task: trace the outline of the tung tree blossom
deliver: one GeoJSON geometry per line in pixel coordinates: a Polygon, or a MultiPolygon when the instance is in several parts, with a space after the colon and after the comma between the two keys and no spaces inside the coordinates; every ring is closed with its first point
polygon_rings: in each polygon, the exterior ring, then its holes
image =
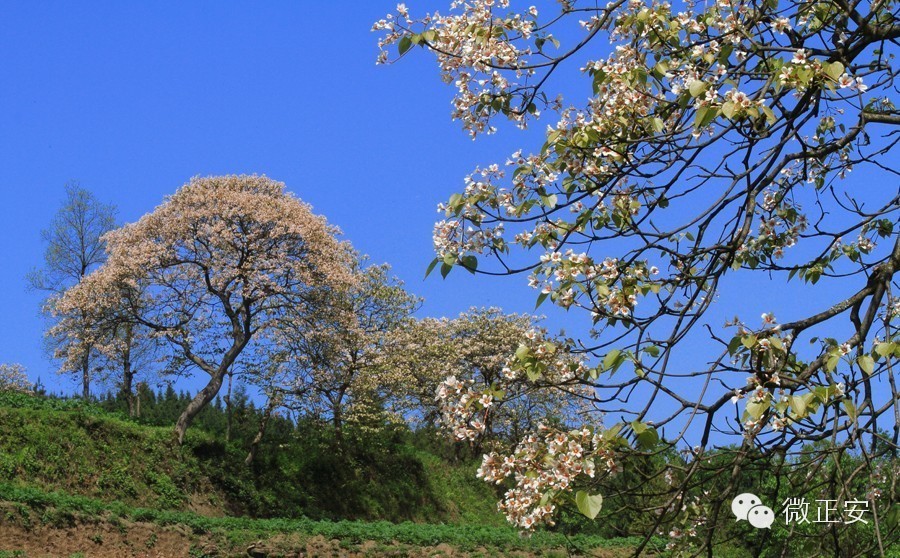
{"type": "MultiPolygon", "coordinates": [[[[61,321],[51,334],[62,333],[88,342],[100,341],[110,319],[142,327],[169,350],[166,364],[169,372],[200,370],[210,378],[180,416],[175,429],[179,443],[195,415],[216,396],[228,371],[239,364],[240,357],[266,350],[254,341],[270,339],[283,327],[299,328],[316,308],[322,290],[340,290],[352,284],[347,247],[334,238],[337,230],[286,190],[283,184],[262,176],[225,176],[192,179],[151,213],[104,236],[108,254],[107,262],[65,293],[53,305],[61,321]]],[[[78,358],[78,351],[73,351],[68,358],[78,358]]]]}
{"type": "MultiPolygon", "coordinates": [[[[454,88],[452,115],[471,136],[498,131],[507,120],[521,127],[540,117],[547,129],[543,145],[511,154],[506,160],[477,167],[439,209],[445,216],[434,226],[435,265],[444,276],[457,265],[475,273],[525,274],[538,302],[586,313],[594,323],[567,349],[585,356],[574,380],[593,391],[589,399],[597,416],[582,416],[589,433],[605,413],[616,412],[618,424],[609,452],[649,455],[657,445],[688,448],[690,457],[654,518],[656,527],[686,514],[685,495],[709,451],[723,438],[738,445],[718,467],[731,478],[720,499],[702,502],[677,543],[688,554],[712,552],[717,523],[727,516],[726,496],[736,494],[740,471],[782,463],[825,464],[835,452],[857,452],[867,464],[898,451],[896,360],[899,356],[896,271],[900,270],[900,193],[896,178],[896,42],[900,35],[896,2],[870,3],[724,0],[678,4],[657,0],[616,0],[602,4],[565,0],[539,9],[505,0],[452,1],[447,12],[419,15],[411,4],[375,23],[383,63],[423,50],[434,54],[442,78],[454,88]],[[814,312],[774,307],[765,296],[751,301],[764,319],[712,319],[710,312],[735,277],[758,278],[818,306],[814,312]],[[556,76],[564,71],[583,81],[584,96],[569,102],[553,91],[556,76]],[[712,340],[701,348],[682,349],[695,333],[712,340]]],[[[527,449],[510,455],[506,472],[526,471],[509,518],[523,528],[551,521],[555,505],[566,502],[573,487],[543,483],[541,459],[553,438],[538,432],[521,437],[527,449]]],[[[492,408],[492,401],[457,377],[445,382],[447,412],[468,411],[467,428],[481,428],[476,410],[492,408]]],[[[537,382],[559,383],[537,355],[524,352],[511,360],[537,382]]],[[[868,473],[864,466],[828,482],[835,495],[868,473]]],[[[898,537],[885,523],[864,553],[881,551],[898,537]]],[[[602,489],[608,477],[579,475],[577,483],[602,489]]],[[[616,487],[619,495],[639,494],[642,482],[616,487]]],[[[897,495],[879,504],[882,516],[895,504],[897,495]]],[[[837,531],[821,544],[852,535],[837,531]]],[[[656,530],[646,529],[642,552],[656,530]]]]}

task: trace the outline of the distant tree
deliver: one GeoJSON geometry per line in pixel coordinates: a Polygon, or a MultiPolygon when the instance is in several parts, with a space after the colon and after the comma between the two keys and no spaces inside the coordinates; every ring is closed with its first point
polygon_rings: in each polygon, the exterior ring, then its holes
{"type": "Polygon", "coordinates": [[[105,378],[113,382],[119,394],[124,397],[128,405],[129,415],[133,417],[140,416],[139,401],[135,388],[135,379],[140,375],[146,378],[152,372],[156,353],[159,348],[159,341],[148,328],[128,320],[113,321],[102,344],[98,344],[99,362],[96,367],[105,378]]]}
{"type": "Polygon", "coordinates": [[[306,324],[316,310],[320,291],[346,288],[350,282],[346,247],[335,239],[336,230],[277,182],[261,176],[225,176],[193,179],[152,212],[136,222],[105,235],[109,256],[108,262],[66,292],[55,305],[60,316],[72,315],[76,309],[89,309],[98,316],[106,312],[127,316],[130,321],[148,329],[167,349],[167,373],[201,369],[209,378],[208,384],[193,397],[176,421],[175,432],[179,443],[196,415],[216,397],[229,371],[245,356],[261,348],[253,341],[275,338],[278,329],[306,324]],[[139,291],[138,300],[129,295],[139,291]]]}
{"type": "Polygon", "coordinates": [[[118,300],[107,299],[104,304],[54,308],[58,323],[47,331],[48,338],[65,338],[79,341],[57,345],[54,356],[62,361],[64,368],[75,366],[84,360],[86,352],[90,352],[93,357],[92,375],[99,381],[112,382],[127,402],[130,416],[136,416],[138,412],[138,401],[135,396],[133,387],[135,378],[140,371],[147,376],[153,366],[153,359],[160,344],[159,340],[148,327],[135,320],[133,310],[139,308],[142,303],[142,294],[139,287],[123,283],[116,292],[118,300]],[[69,312],[63,320],[63,311],[69,312]]]}
{"type": "Polygon", "coordinates": [[[0,391],[32,392],[35,386],[29,381],[24,366],[17,363],[0,363],[0,391]]]}
{"type": "MultiPolygon", "coordinates": [[[[42,306],[43,313],[52,319],[54,300],[106,260],[106,254],[102,238],[104,234],[115,229],[116,206],[101,203],[92,193],[73,181],[65,186],[65,199],[48,228],[42,231],[42,237],[46,245],[43,266],[30,272],[26,278],[30,288],[46,292],[47,296],[42,306]]],[[[81,375],[82,397],[90,398],[91,360],[94,353],[92,346],[84,346],[79,350],[80,358],[77,362],[68,361],[61,371],[81,375]]],[[[74,338],[66,335],[48,336],[48,343],[51,354],[70,349],[71,344],[81,342],[74,338]]]]}
{"type": "Polygon", "coordinates": [[[386,264],[365,266],[366,258],[356,255],[351,268],[355,278],[354,286],[349,289],[329,293],[328,300],[324,306],[327,310],[316,315],[315,327],[308,331],[286,336],[285,340],[291,351],[291,361],[305,370],[309,388],[305,397],[298,400],[302,407],[316,415],[329,417],[334,429],[336,440],[340,445],[347,406],[352,402],[362,399],[388,381],[385,376],[394,372],[382,365],[386,341],[390,333],[410,317],[420,304],[420,299],[408,293],[400,281],[390,276],[390,267],[386,264]]]}
{"type": "Polygon", "coordinates": [[[411,320],[393,333],[384,355],[384,366],[392,371],[393,383],[387,389],[404,415],[419,414],[424,423],[446,428],[455,440],[471,442],[473,450],[477,455],[484,449],[508,449],[525,434],[537,430],[540,425],[567,425],[577,421],[585,389],[576,379],[586,369],[585,360],[566,351],[568,341],[550,335],[533,316],[505,314],[498,308],[473,308],[453,319],[433,319],[411,320]],[[514,371],[509,366],[515,354],[529,351],[542,360],[541,371],[544,381],[534,381],[538,377],[514,371]]]}

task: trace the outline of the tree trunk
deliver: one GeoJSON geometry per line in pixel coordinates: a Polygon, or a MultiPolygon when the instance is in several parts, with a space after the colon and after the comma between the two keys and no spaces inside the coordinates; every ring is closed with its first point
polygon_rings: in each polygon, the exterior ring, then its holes
{"type": "MultiPolygon", "coordinates": [[[[195,364],[210,375],[210,381],[188,404],[176,423],[175,432],[179,446],[183,441],[185,432],[199,412],[215,398],[222,386],[226,374],[229,374],[229,393],[231,385],[231,367],[249,340],[249,336],[238,332],[235,336],[234,342],[230,349],[226,352],[218,367],[212,367],[201,358],[194,355],[188,350],[187,355],[195,364]]],[[[236,330],[239,325],[235,324],[236,330]]]]}
{"type": "Polygon", "coordinates": [[[138,418],[141,416],[141,395],[143,390],[143,386],[145,386],[144,382],[139,382],[137,386],[135,397],[135,417],[138,418]]]}
{"type": "Polygon", "coordinates": [[[276,405],[276,401],[275,398],[270,398],[259,424],[258,431],[256,435],[251,443],[249,452],[245,460],[245,465],[249,467],[254,460],[260,444],[262,440],[272,413],[276,405]]]}
{"type": "Polygon", "coordinates": [[[332,420],[336,445],[339,449],[343,449],[344,445],[343,432],[343,424],[342,403],[344,396],[345,388],[341,388],[338,392],[335,398],[332,399],[332,420]]]}
{"type": "Polygon", "coordinates": [[[232,398],[231,400],[232,391],[233,375],[230,371],[228,374],[228,383],[227,392],[225,397],[226,411],[226,419],[225,442],[227,443],[231,440],[232,420],[232,398]]]}
{"type": "Polygon", "coordinates": [[[179,444],[183,443],[185,432],[199,412],[215,398],[223,383],[226,372],[225,370],[220,370],[211,375],[210,382],[201,390],[197,394],[190,402],[180,416],[175,427],[175,433],[179,444]]]}
{"type": "Polygon", "coordinates": [[[82,386],[83,390],[82,397],[86,400],[90,399],[90,380],[89,357],[89,350],[85,355],[82,360],[82,386]]]}
{"type": "Polygon", "coordinates": [[[132,367],[130,356],[130,352],[132,341],[132,331],[129,325],[126,330],[125,347],[123,354],[123,371],[122,390],[127,402],[130,417],[135,417],[137,412],[135,402],[135,397],[133,391],[133,382],[134,374],[132,367]]]}
{"type": "Polygon", "coordinates": [[[343,433],[342,428],[343,422],[341,409],[339,404],[333,409],[333,415],[332,420],[334,429],[335,441],[338,447],[343,447],[343,433]]]}

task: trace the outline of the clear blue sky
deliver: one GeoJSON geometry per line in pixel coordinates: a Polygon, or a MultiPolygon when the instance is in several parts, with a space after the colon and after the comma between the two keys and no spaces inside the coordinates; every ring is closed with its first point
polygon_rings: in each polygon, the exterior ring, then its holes
{"type": "MultiPolygon", "coordinates": [[[[525,133],[511,130],[473,142],[448,118],[452,91],[441,82],[431,57],[418,55],[392,67],[375,67],[377,35],[370,32],[371,23],[394,9],[395,1],[325,2],[4,3],[0,20],[0,245],[4,259],[0,271],[0,362],[21,362],[53,391],[72,391],[73,383],[55,376],[41,349],[43,323],[38,315],[39,294],[25,292],[24,275],[42,261],[40,234],[61,202],[65,183],[75,179],[105,201],[119,206],[121,222],[132,221],[153,208],[194,174],[261,173],[281,181],[344,230],[346,238],[376,262],[389,262],[412,291],[427,298],[422,315],[452,315],[473,305],[498,305],[509,311],[531,312],[536,297],[523,278],[475,278],[457,271],[446,281],[421,277],[432,256],[431,237],[436,205],[460,187],[463,177],[476,165],[502,160],[518,147],[536,150],[544,123],[525,133]]],[[[756,278],[755,284],[736,280],[707,318],[715,327],[737,313],[750,318],[774,309],[783,321],[825,306],[842,293],[827,290],[818,297],[801,297],[756,278]]],[[[569,99],[576,103],[590,95],[589,82],[574,72],[561,87],[584,92],[569,99]]],[[[554,316],[549,323],[575,333],[583,329],[584,315],[554,316]]],[[[427,2],[444,10],[449,2],[427,2]]]]}
{"type": "Polygon", "coordinates": [[[343,229],[346,238],[375,261],[389,262],[412,291],[426,297],[425,315],[452,315],[473,305],[499,305],[510,310],[532,310],[535,296],[519,279],[476,279],[462,273],[421,281],[431,257],[431,234],[436,204],[450,196],[474,165],[504,158],[526,139],[515,133],[473,142],[448,118],[452,91],[441,83],[432,61],[421,55],[391,67],[375,67],[377,34],[370,32],[371,24],[395,7],[393,2],[322,3],[298,2],[90,3],[3,3],[0,35],[0,241],[4,258],[0,273],[0,362],[20,362],[52,389],[72,389],[72,382],[52,376],[52,367],[41,351],[42,322],[38,316],[39,294],[25,292],[24,274],[41,263],[41,233],[62,201],[64,183],[75,179],[104,201],[118,205],[120,221],[132,221],[153,208],[194,174],[260,173],[285,182],[290,189],[343,229]]]}

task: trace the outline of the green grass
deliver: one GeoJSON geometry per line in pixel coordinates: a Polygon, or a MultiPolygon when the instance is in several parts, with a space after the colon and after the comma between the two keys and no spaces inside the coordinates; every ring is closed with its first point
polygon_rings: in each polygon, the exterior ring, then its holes
{"type": "MultiPolygon", "coordinates": [[[[471,551],[483,547],[498,551],[526,550],[531,551],[561,548],[583,551],[599,548],[631,548],[640,541],[635,538],[606,539],[601,537],[576,535],[569,537],[556,533],[540,531],[529,537],[524,537],[511,527],[483,525],[462,525],[349,521],[333,521],[302,519],[255,519],[243,517],[207,517],[188,512],[135,507],[119,502],[105,502],[92,498],[55,492],[47,492],[31,487],[0,483],[0,500],[16,504],[15,512],[7,512],[6,520],[17,521],[27,528],[36,522],[58,526],[73,525],[77,522],[126,521],[152,523],[160,526],[181,525],[198,535],[205,534],[224,539],[234,546],[280,534],[297,534],[335,539],[350,544],[359,544],[365,541],[394,544],[398,543],[418,547],[446,544],[464,551],[471,551]]],[[[662,541],[656,539],[654,546],[662,546],[662,541]]]]}
{"type": "Polygon", "coordinates": [[[492,486],[476,477],[477,463],[469,466],[457,465],[451,466],[444,460],[434,454],[418,450],[415,455],[425,467],[430,490],[436,495],[436,500],[443,503],[449,509],[443,510],[452,522],[461,524],[490,525],[494,526],[507,525],[504,517],[497,511],[496,504],[498,498],[492,486]]]}
{"type": "Polygon", "coordinates": [[[109,496],[135,504],[171,509],[183,508],[187,502],[190,487],[198,487],[214,498],[218,496],[204,475],[199,461],[190,449],[209,441],[201,432],[191,432],[185,450],[171,443],[171,429],[140,426],[86,405],[59,401],[17,398],[18,405],[8,405],[5,399],[0,407],[0,482],[27,479],[30,484],[47,489],[57,489],[88,496],[101,497],[109,496]]]}
{"type": "Polygon", "coordinates": [[[297,432],[287,443],[269,442],[252,469],[242,463],[247,450],[239,441],[227,444],[198,428],[189,429],[183,446],[175,445],[171,426],[148,426],[81,400],[65,400],[0,392],[0,482],[22,483],[47,491],[58,491],[148,508],[185,510],[199,504],[210,514],[250,515],[256,517],[295,517],[302,514],[319,519],[355,519],[498,525],[505,523],[495,506],[497,498],[491,486],[475,478],[475,464],[451,462],[401,439],[392,441],[389,449],[364,448],[345,458],[334,453],[327,438],[310,431],[297,432]]]}

